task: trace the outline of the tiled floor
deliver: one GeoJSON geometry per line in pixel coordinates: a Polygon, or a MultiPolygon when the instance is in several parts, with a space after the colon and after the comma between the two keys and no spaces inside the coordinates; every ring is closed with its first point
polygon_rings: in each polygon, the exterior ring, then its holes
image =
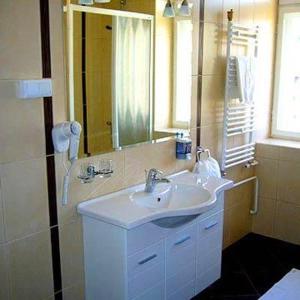
{"type": "Polygon", "coordinates": [[[222,278],[216,282],[192,300],[256,300],[269,289],[287,273],[293,268],[300,269],[300,246],[265,237],[251,233],[233,245],[229,247],[223,252],[222,272],[222,278]]]}

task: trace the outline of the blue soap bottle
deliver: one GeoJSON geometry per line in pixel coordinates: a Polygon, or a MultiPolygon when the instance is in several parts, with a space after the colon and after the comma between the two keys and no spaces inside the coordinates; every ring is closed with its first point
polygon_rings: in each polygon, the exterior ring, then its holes
{"type": "Polygon", "coordinates": [[[188,137],[184,137],[184,134],[182,133],[178,133],[177,131],[176,136],[176,158],[182,160],[191,160],[192,158],[191,150],[192,148],[192,142],[190,138],[188,137]]]}

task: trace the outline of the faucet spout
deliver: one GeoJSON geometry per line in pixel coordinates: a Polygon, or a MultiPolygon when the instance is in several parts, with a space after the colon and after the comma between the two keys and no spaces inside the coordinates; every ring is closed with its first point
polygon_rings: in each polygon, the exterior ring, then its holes
{"type": "Polygon", "coordinates": [[[154,191],[155,187],[158,183],[170,183],[170,180],[166,178],[161,177],[163,173],[163,172],[156,169],[150,169],[148,173],[147,171],[146,181],[145,192],[150,193],[151,193],[154,191]]]}

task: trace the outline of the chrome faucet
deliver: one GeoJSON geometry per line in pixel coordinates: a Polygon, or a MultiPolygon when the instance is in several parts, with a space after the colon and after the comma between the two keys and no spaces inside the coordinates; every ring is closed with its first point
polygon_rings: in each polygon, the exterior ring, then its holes
{"type": "Polygon", "coordinates": [[[148,171],[146,169],[146,181],[145,192],[150,193],[152,193],[153,192],[156,185],[156,184],[165,182],[166,183],[170,183],[170,180],[166,178],[161,177],[161,176],[163,173],[163,172],[153,168],[148,171]]]}

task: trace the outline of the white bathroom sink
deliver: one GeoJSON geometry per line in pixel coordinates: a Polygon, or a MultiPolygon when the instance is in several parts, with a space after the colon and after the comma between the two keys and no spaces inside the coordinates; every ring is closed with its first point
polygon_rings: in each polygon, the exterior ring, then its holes
{"type": "Polygon", "coordinates": [[[172,198],[174,188],[172,184],[168,183],[162,183],[157,185],[155,189],[152,193],[148,193],[143,190],[134,192],[129,196],[131,201],[137,205],[144,207],[153,208],[164,208],[168,207],[172,198]]]}
{"type": "Polygon", "coordinates": [[[193,207],[198,205],[202,203],[206,203],[210,199],[212,195],[206,190],[199,185],[175,184],[169,184],[163,183],[157,185],[153,193],[147,193],[143,191],[134,192],[134,193],[130,195],[130,199],[137,205],[150,208],[157,209],[161,208],[170,209],[181,209],[193,207]]]}
{"type": "Polygon", "coordinates": [[[83,202],[78,205],[78,211],[80,214],[128,229],[131,229],[148,222],[157,221],[163,218],[168,218],[184,216],[194,216],[205,212],[211,209],[215,206],[217,198],[217,193],[225,190],[233,186],[233,182],[222,178],[211,177],[203,184],[199,183],[197,176],[189,171],[184,171],[168,177],[172,183],[160,183],[156,185],[155,190],[151,193],[144,193],[145,186],[144,184],[128,188],[115,193],[109,194],[98,198],[83,202]]]}

